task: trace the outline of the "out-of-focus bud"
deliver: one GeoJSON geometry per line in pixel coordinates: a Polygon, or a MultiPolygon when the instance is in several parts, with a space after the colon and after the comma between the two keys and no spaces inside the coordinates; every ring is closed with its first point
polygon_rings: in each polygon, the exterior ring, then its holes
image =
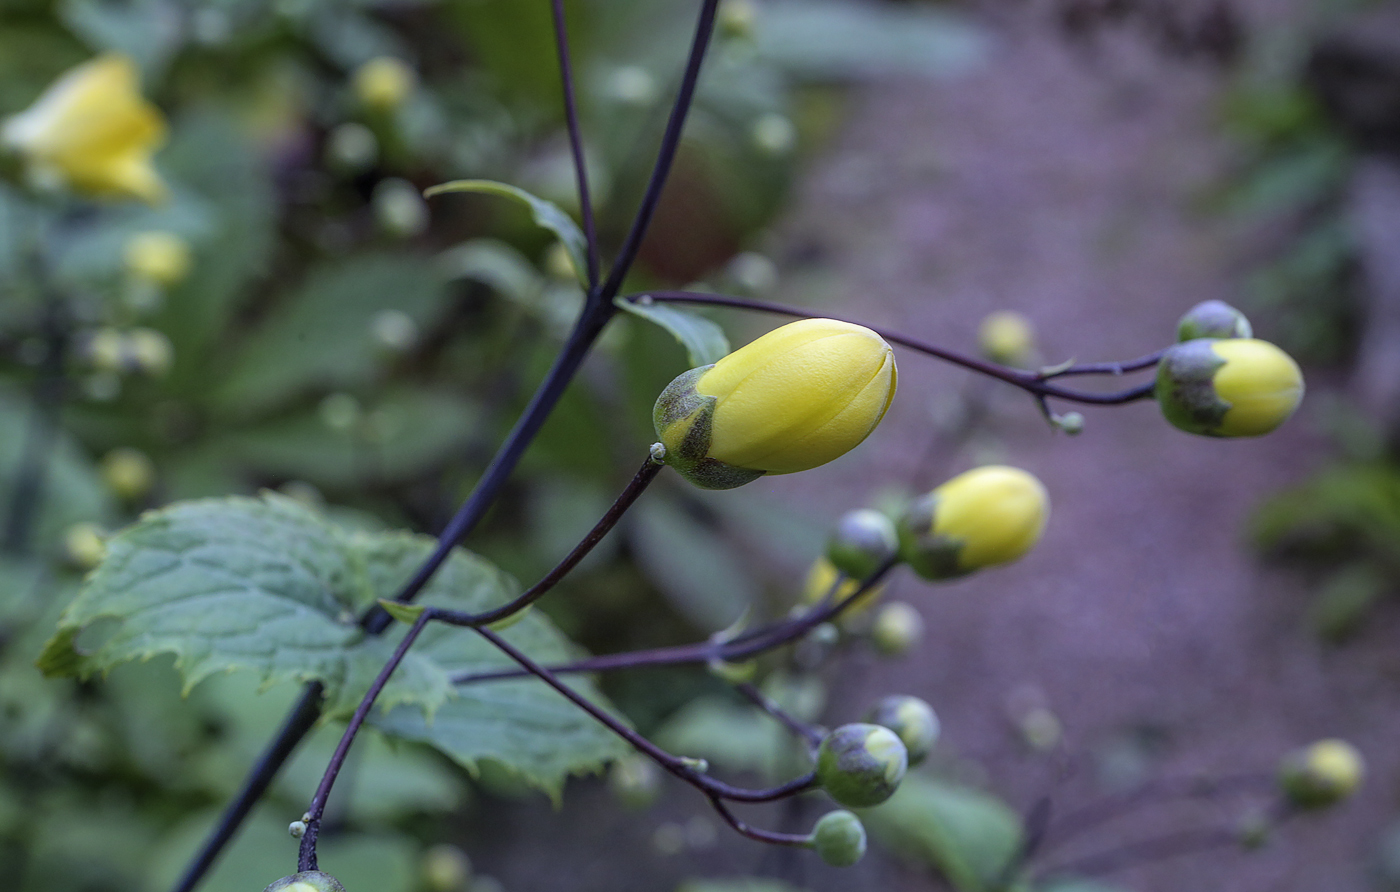
{"type": "Polygon", "coordinates": [[[575,268],[571,255],[563,243],[556,240],[546,252],[544,264],[546,272],[552,277],[561,281],[571,282],[579,280],[578,272],[575,268]]]}
{"type": "Polygon", "coordinates": [[[134,370],[155,378],[163,377],[170,371],[174,360],[174,349],[169,339],[161,332],[148,328],[135,328],[127,332],[125,339],[125,352],[131,366],[134,370]]]}
{"type": "Polygon", "coordinates": [[[1275,430],[1294,413],[1304,394],[1304,381],[1299,367],[1282,349],[1258,339],[1198,339],[1173,345],[1165,351],[1158,365],[1155,394],[1163,414],[1172,425],[1191,433],[1219,437],[1259,436],[1275,430]]]}
{"type": "Polygon", "coordinates": [[[862,723],[851,723],[837,728],[824,738],[818,750],[816,778],[836,802],[849,807],[866,807],[879,804],[892,796],[907,771],[908,757],[904,744],[894,732],[882,726],[862,723]]]}
{"type": "Polygon", "coordinates": [[[728,262],[726,271],[734,283],[750,294],[763,295],[773,290],[777,285],[779,277],[777,266],[765,255],[751,251],[738,253],[728,262]]]}
{"type": "Polygon", "coordinates": [[[128,447],[110,450],[101,460],[100,469],[103,480],[118,497],[129,502],[140,499],[150,491],[155,482],[156,470],[150,458],[140,450],[128,447]]]}
{"type": "Polygon", "coordinates": [[[1335,804],[1351,796],[1360,785],[1365,771],[1363,758],[1354,746],[1341,739],[1325,739],[1312,744],[1285,757],[1279,768],[1279,782],[1284,792],[1292,803],[1303,808],[1321,808],[1335,804]]]}
{"type": "Polygon", "coordinates": [[[345,892],[344,886],[334,877],[327,873],[312,870],[300,872],[273,882],[266,887],[264,892],[345,892]]]}
{"type": "Polygon", "coordinates": [[[1030,362],[1035,350],[1034,331],[1028,318],[1016,311],[997,311],[986,316],[979,327],[979,343],[982,353],[993,361],[1010,366],[1025,366],[1030,362]]]}
{"type": "Polygon", "coordinates": [[[370,129],[362,124],[354,122],[348,122],[336,126],[328,135],[325,149],[326,161],[330,166],[347,174],[359,174],[371,168],[377,162],[379,155],[379,145],[378,140],[370,129]]]}
{"type": "Polygon", "coordinates": [[[902,558],[919,574],[928,579],[946,579],[965,575],[981,568],[1014,561],[1030,550],[1039,539],[1049,515],[1048,495],[1040,482],[1028,472],[1012,467],[992,465],[974,469],[952,479],[912,502],[898,526],[902,558]]]}
{"type": "Polygon", "coordinates": [[[765,154],[776,156],[787,155],[795,148],[798,134],[795,126],[789,118],[776,112],[770,112],[759,117],[752,126],[751,138],[755,147],[765,154]]]}
{"type": "Polygon", "coordinates": [[[0,128],[0,142],[20,153],[33,180],[42,185],[52,185],[99,198],[133,198],[153,203],[165,200],[167,188],[152,164],[152,155],[165,139],[165,122],[159,111],[139,94],[137,65],[125,55],[105,54],[73,68],[56,81],[27,110],[6,120],[0,128]]]}
{"type": "Polygon", "coordinates": [[[889,729],[895,733],[906,746],[909,766],[917,765],[930,753],[940,734],[941,725],[933,709],[927,702],[915,697],[904,695],[890,695],[878,701],[866,718],[869,722],[889,729]]]}
{"type": "Polygon", "coordinates": [[[719,7],[717,18],[718,30],[722,36],[732,39],[748,39],[753,37],[757,18],[757,10],[752,0],[724,0],[719,7]]]}
{"type": "MultiPolygon", "coordinates": [[[[831,593],[833,602],[840,602],[852,596],[860,588],[860,579],[846,578],[832,591],[840,573],[827,557],[819,557],[813,564],[804,583],[803,600],[808,603],[814,604],[822,602],[831,593]]],[[[876,585],[869,589],[844,611],[843,617],[849,618],[866,610],[879,599],[884,590],[884,585],[876,585]]]]}
{"type": "Polygon", "coordinates": [[[115,374],[125,371],[126,340],[121,332],[114,328],[102,328],[92,333],[86,342],[84,350],[85,357],[92,368],[100,372],[115,374]]]}
{"type": "Polygon", "coordinates": [[[922,640],[925,626],[921,615],[916,608],[905,602],[891,602],[884,605],[876,612],[870,631],[871,641],[877,651],[886,656],[899,656],[908,652],[922,640]]]}
{"type": "Polygon", "coordinates": [[[659,97],[659,89],[656,79],[646,68],[635,65],[625,65],[617,68],[609,75],[606,85],[606,93],[623,104],[641,107],[650,106],[659,97]]]}
{"type": "Polygon", "coordinates": [[[893,522],[882,513],[869,509],[858,509],[842,515],[827,543],[826,557],[834,567],[854,579],[863,580],[871,575],[898,552],[898,536],[893,522]]]}
{"type": "Polygon", "coordinates": [[[69,527],[65,532],[63,542],[63,557],[74,568],[84,571],[91,570],[99,564],[105,555],[105,533],[98,525],[88,522],[79,522],[69,527]]]}
{"type": "Polygon", "coordinates": [[[1182,342],[1202,338],[1223,339],[1252,338],[1252,328],[1247,318],[1236,308],[1220,300],[1208,300],[1193,306],[1181,319],[1178,326],[1178,341],[1182,342]]]}
{"type": "Polygon", "coordinates": [[[394,309],[386,309],[375,314],[371,319],[369,326],[370,335],[378,346],[391,353],[403,353],[415,346],[419,338],[419,327],[412,317],[402,311],[394,309]]]}
{"type": "Polygon", "coordinates": [[[716,490],[737,487],[766,473],[781,474],[811,469],[841,456],[864,440],[882,418],[893,397],[897,378],[893,351],[879,335],[861,326],[828,319],[808,319],[782,326],[711,365],[693,369],[677,377],[659,396],[652,414],[657,434],[666,449],[666,461],[695,485],[716,490]]]}
{"type": "Polygon", "coordinates": [[[650,806],[658,797],[661,787],[661,777],[660,770],[654,761],[638,753],[631,753],[618,759],[612,764],[608,777],[608,787],[621,803],[630,808],[640,809],[650,806]]]}
{"type": "Polygon", "coordinates": [[[465,892],[471,885],[473,866],[467,854],[457,846],[449,844],[438,844],[427,849],[422,858],[421,869],[423,884],[429,892],[465,892]]]}
{"type": "Polygon", "coordinates": [[[348,432],[360,422],[363,416],[362,408],[358,400],[351,394],[340,392],[335,392],[324,397],[318,407],[318,413],[323,423],[330,429],[342,432],[348,432]]]}
{"type": "Polygon", "coordinates": [[[811,845],[824,862],[832,866],[843,867],[851,866],[861,860],[867,848],[866,832],[862,823],[856,815],[846,810],[838,810],[827,813],[816,824],[811,835],[811,845]]]}
{"type": "Polygon", "coordinates": [[[134,234],[124,245],[124,264],[128,274],[137,279],[147,281],[166,288],[176,285],[185,279],[192,265],[192,253],[188,242],[177,234],[166,231],[149,231],[134,234]]]}
{"type": "Polygon", "coordinates": [[[411,238],[421,234],[428,229],[430,215],[428,206],[418,189],[406,180],[399,178],[385,178],[376,185],[372,198],[372,206],[377,221],[382,229],[389,235],[400,238],[411,238]]]}
{"type": "Polygon", "coordinates": [[[1085,421],[1084,416],[1075,410],[1067,413],[1051,415],[1050,421],[1053,426],[1070,436],[1076,436],[1083,432],[1085,421]]]}
{"type": "Polygon", "coordinates": [[[355,95],[359,102],[368,109],[381,112],[393,110],[402,104],[414,90],[417,80],[416,71],[405,62],[394,57],[380,56],[365,62],[354,72],[352,84],[355,95]]]}

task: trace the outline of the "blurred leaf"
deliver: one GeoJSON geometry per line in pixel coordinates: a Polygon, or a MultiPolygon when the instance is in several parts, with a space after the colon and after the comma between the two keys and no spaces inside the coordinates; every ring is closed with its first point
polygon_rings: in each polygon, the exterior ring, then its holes
{"type": "Polygon", "coordinates": [[[668,720],[654,735],[657,743],[671,752],[686,756],[704,758],[731,771],[771,772],[790,748],[792,736],[773,719],[751,706],[738,704],[725,697],[709,696],[694,699],[668,720]]]}
{"type": "Polygon", "coordinates": [[[960,892],[992,892],[1003,880],[1003,874],[1021,846],[1022,830],[1019,816],[1001,800],[987,793],[922,774],[909,774],[894,796],[882,806],[862,811],[861,816],[873,838],[901,854],[937,868],[960,892]]]}
{"type": "Polygon", "coordinates": [[[375,405],[368,408],[359,422],[348,432],[329,427],[318,412],[308,412],[239,429],[210,443],[207,449],[227,463],[251,469],[263,477],[304,480],[329,489],[348,489],[368,481],[391,482],[410,479],[436,464],[457,457],[477,432],[480,416],[478,406],[462,397],[439,391],[400,389],[387,394],[375,405]]]}
{"type": "Polygon", "coordinates": [[[500,240],[482,238],[470,240],[443,252],[438,258],[438,264],[444,275],[451,279],[465,278],[480,282],[503,296],[532,307],[544,285],[543,278],[533,264],[515,248],[500,240]]]}
{"type": "Polygon", "coordinates": [[[62,0],[59,7],[60,16],[67,26],[96,50],[119,52],[134,59],[148,78],[158,78],[179,48],[183,32],[182,21],[184,14],[179,6],[166,0],[126,0],[120,3],[109,0],[62,0]]]}
{"type": "Polygon", "coordinates": [[[854,0],[774,0],[757,6],[759,17],[754,33],[760,57],[805,78],[823,81],[894,75],[943,76],[962,73],[986,57],[989,40],[985,32],[966,19],[945,10],[921,6],[858,2],[854,0]]]}
{"type": "Polygon", "coordinates": [[[711,528],[690,515],[680,504],[657,493],[653,497],[641,499],[632,510],[628,528],[628,540],[635,552],[637,561],[678,612],[703,629],[716,631],[726,628],[757,600],[760,592],[753,578],[735,557],[732,548],[711,528]]]}
{"type": "Polygon", "coordinates": [[[371,322],[378,313],[390,309],[405,313],[424,329],[442,307],[443,284],[437,272],[420,258],[404,255],[370,255],[329,260],[311,271],[296,293],[269,315],[249,339],[215,397],[222,406],[247,412],[265,409],[295,395],[314,388],[344,388],[362,384],[372,378],[381,349],[373,337],[371,322]]]}
{"type": "Polygon", "coordinates": [[[1367,563],[1350,564],[1332,574],[1316,597],[1310,612],[1313,625],[1319,637],[1331,642],[1339,642],[1357,631],[1374,603],[1394,584],[1382,569],[1367,563]]]}
{"type": "MultiPolygon", "coordinates": [[[[45,454],[32,541],[49,547],[60,540],[64,532],[73,524],[84,521],[105,525],[115,516],[115,506],[110,492],[102,482],[92,463],[66,434],[59,432],[45,454]]],[[[21,464],[31,430],[33,413],[27,401],[13,392],[0,390],[0,505],[8,505],[17,472],[21,464]]]]}
{"type": "Polygon", "coordinates": [[[691,368],[715,363],[731,351],[725,332],[714,322],[693,312],[664,303],[649,302],[644,298],[636,301],[619,298],[614,301],[615,305],[627,312],[656,324],[674,336],[687,351],[688,362],[691,368]]]}
{"type": "Polygon", "coordinates": [[[1094,880],[1080,879],[1056,879],[1034,886],[1035,892],[1124,892],[1124,887],[1102,883],[1094,880]]]}
{"type": "Polygon", "coordinates": [[[571,217],[556,205],[512,185],[488,180],[458,180],[429,187],[423,195],[428,198],[447,193],[464,192],[496,195],[512,199],[525,205],[530,211],[535,223],[555,234],[569,253],[574,269],[582,276],[587,267],[587,244],[585,236],[571,217]]]}

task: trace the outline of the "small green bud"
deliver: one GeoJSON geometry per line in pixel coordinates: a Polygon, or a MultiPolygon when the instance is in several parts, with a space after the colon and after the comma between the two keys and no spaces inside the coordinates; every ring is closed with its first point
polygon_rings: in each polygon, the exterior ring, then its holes
{"type": "Polygon", "coordinates": [[[1348,798],[1359,787],[1365,772],[1363,757],[1350,743],[1339,739],[1325,739],[1286,756],[1280,765],[1279,782],[1284,792],[1293,804],[1307,809],[1327,807],[1348,798]]]}
{"type": "Polygon", "coordinates": [[[130,366],[135,370],[151,377],[162,377],[168,373],[174,361],[174,350],[169,338],[157,330],[146,328],[135,328],[126,333],[125,350],[130,366]]]}
{"type": "Polygon", "coordinates": [[[882,513],[867,508],[848,512],[839,519],[826,547],[826,557],[835,568],[855,580],[865,580],[898,551],[898,536],[893,522],[882,513]]]}
{"type": "Polygon", "coordinates": [[[1178,341],[1182,342],[1202,338],[1218,339],[1227,338],[1252,338],[1252,327],[1243,313],[1223,301],[1209,300],[1193,306],[1181,319],[1178,326],[1178,341]]]}
{"type": "Polygon", "coordinates": [[[908,768],[908,753],[901,739],[890,729],[872,724],[852,723],[838,727],[824,738],[818,750],[816,774],[818,780],[836,802],[849,807],[866,807],[879,804],[893,795],[908,768]]]}
{"type": "Polygon", "coordinates": [[[1084,415],[1076,411],[1052,415],[1050,419],[1053,426],[1070,436],[1076,436],[1083,431],[1085,423],[1084,415]]]}
{"type": "Polygon", "coordinates": [[[374,188],[371,203],[376,220],[383,231],[393,237],[407,239],[420,235],[428,228],[430,220],[429,208],[419,189],[407,180],[395,177],[389,177],[380,181],[374,188]]]}
{"type": "Polygon", "coordinates": [[[891,602],[882,606],[876,614],[870,632],[872,644],[879,653],[886,656],[898,656],[908,652],[922,640],[925,626],[921,615],[916,608],[905,602],[891,602]]]}
{"type": "Polygon", "coordinates": [[[612,793],[624,805],[630,808],[640,809],[651,805],[659,795],[661,787],[661,771],[652,759],[633,752],[613,762],[608,777],[608,785],[612,793]]]}
{"type": "Polygon", "coordinates": [[[313,870],[300,872],[290,876],[284,877],[270,884],[265,888],[264,892],[345,892],[344,886],[333,876],[327,873],[313,870]]]}
{"type": "Polygon", "coordinates": [[[941,728],[940,722],[930,704],[918,698],[904,695],[891,695],[878,701],[867,717],[869,722],[887,728],[895,733],[906,746],[909,766],[917,765],[930,753],[939,736],[941,728]]]}
{"type": "Polygon", "coordinates": [[[143,452],[135,448],[124,447],[111,450],[101,460],[100,469],[103,480],[115,495],[124,500],[133,501],[146,495],[155,483],[156,470],[152,460],[143,452]]]}
{"type": "Polygon", "coordinates": [[[290,823],[288,829],[289,835],[296,839],[301,839],[305,834],[308,828],[307,822],[299,820],[290,823]]]}
{"type": "Polygon", "coordinates": [[[424,886],[431,892],[464,892],[472,885],[473,867],[469,857],[457,846],[443,843],[435,845],[426,850],[421,861],[421,873],[424,886]]]}
{"type": "Polygon", "coordinates": [[[1163,415],[1175,426],[1190,433],[1220,437],[1258,436],[1271,432],[1290,417],[1301,401],[1305,386],[1300,368],[1286,353],[1270,343],[1254,339],[1216,339],[1202,338],[1176,344],[1165,351],[1158,365],[1155,393],[1163,415]]]}
{"type": "Polygon", "coordinates": [[[352,80],[352,88],[357,99],[364,107],[379,112],[391,111],[401,105],[414,90],[417,80],[416,72],[405,61],[389,56],[380,56],[371,59],[360,66],[354,73],[352,80]]]}
{"type": "Polygon", "coordinates": [[[80,522],[72,525],[65,532],[63,542],[63,555],[65,560],[76,569],[87,571],[97,566],[105,556],[105,534],[101,527],[91,522],[80,522]]]}
{"type": "Polygon", "coordinates": [[[838,867],[852,866],[862,859],[867,847],[866,832],[862,823],[856,815],[846,809],[826,813],[816,824],[811,836],[811,845],[826,864],[838,867]]]}
{"type": "Polygon", "coordinates": [[[752,0],[723,0],[718,10],[717,21],[718,31],[725,37],[731,39],[749,39],[753,38],[757,15],[757,10],[752,0]]]}
{"type": "Polygon", "coordinates": [[[885,413],[895,391],[896,373],[892,349],[879,335],[863,327],[830,319],[807,319],[782,326],[712,364],[689,370],[672,381],[661,393],[652,412],[655,430],[666,450],[665,461],[694,484],[711,490],[737,487],[766,474],[792,473],[820,466],[846,453],[868,437],[885,413]]]}
{"type": "Polygon", "coordinates": [[[946,579],[965,575],[981,568],[1019,559],[1037,543],[1049,516],[1049,500],[1043,485],[1027,471],[1005,466],[984,466],[957,476],[912,502],[897,527],[902,558],[920,575],[928,579],[946,579]]]}

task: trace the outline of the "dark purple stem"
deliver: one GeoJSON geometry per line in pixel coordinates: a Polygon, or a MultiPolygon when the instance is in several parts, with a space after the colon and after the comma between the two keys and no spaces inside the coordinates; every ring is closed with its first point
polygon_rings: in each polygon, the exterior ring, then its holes
{"type": "Polygon", "coordinates": [[[578,117],[573,74],[569,49],[563,0],[552,0],[554,28],[564,102],[564,110],[575,173],[580,212],[587,245],[586,260],[586,276],[590,293],[597,289],[600,276],[600,262],[596,227],[586,169],[582,137],[578,117]]]}
{"type": "MultiPolygon", "coordinates": [[[[658,302],[721,306],[805,318],[825,317],[864,325],[889,341],[1014,385],[1039,398],[1049,397],[1087,404],[1108,405],[1122,404],[1150,397],[1154,391],[1152,383],[1122,391],[1101,394],[1062,388],[1046,382],[1057,374],[1079,374],[1077,366],[1043,378],[1039,373],[1011,368],[970,356],[917,339],[892,329],[785,305],[721,295],[692,292],[655,291],[621,298],[634,302],[654,301],[658,302]]],[[[1104,373],[1125,364],[1103,363],[1096,373],[1104,373]]]]}
{"type": "Polygon", "coordinates": [[[731,811],[726,803],[717,797],[711,796],[710,801],[717,812],[734,830],[751,839],[771,844],[804,847],[811,845],[811,839],[809,835],[790,834],[756,828],[737,818],[731,811]]]}

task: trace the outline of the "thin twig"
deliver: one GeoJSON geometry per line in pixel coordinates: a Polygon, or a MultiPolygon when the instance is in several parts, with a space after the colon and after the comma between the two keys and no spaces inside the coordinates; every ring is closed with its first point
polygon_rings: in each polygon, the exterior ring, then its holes
{"type": "Polygon", "coordinates": [[[820,744],[825,735],[819,728],[792,715],[750,682],[735,684],[735,689],[763,711],[777,720],[795,734],[814,746],[820,744]]]}
{"type": "Polygon", "coordinates": [[[783,833],[756,828],[737,818],[722,799],[711,795],[710,800],[714,808],[731,827],[741,834],[754,840],[777,845],[806,847],[811,845],[811,839],[808,835],[783,833]]]}
{"type": "MultiPolygon", "coordinates": [[[[1056,398],[1085,404],[1116,405],[1148,398],[1153,394],[1153,383],[1111,393],[1094,393],[1070,389],[1047,383],[1054,375],[1042,377],[1039,373],[1011,368],[960,353],[904,334],[896,330],[832,315],[827,318],[861,324],[881,335],[886,340],[1016,386],[1035,396],[1056,398]]],[[[659,302],[722,306],[803,318],[813,318],[825,315],[814,311],[767,302],[722,295],[693,292],[655,291],[627,296],[623,299],[635,302],[650,300],[659,302]]],[[[1096,366],[1116,367],[1121,364],[1105,363],[1096,366]]],[[[1106,373],[1101,367],[1096,373],[1106,373]]]]}
{"type": "Polygon", "coordinates": [[[1196,854],[1214,849],[1238,846],[1240,842],[1238,831],[1230,827],[1192,828],[1126,844],[1106,851],[1065,862],[1041,872],[1043,877],[1074,876],[1102,876],[1119,870],[1190,854],[1196,854]]]}
{"type": "Polygon", "coordinates": [[[564,103],[564,110],[575,174],[581,216],[587,245],[586,258],[586,276],[590,293],[597,289],[600,276],[599,248],[586,168],[581,131],[578,117],[573,74],[568,43],[565,12],[563,0],[553,0],[552,5],[554,27],[564,103]]]}

